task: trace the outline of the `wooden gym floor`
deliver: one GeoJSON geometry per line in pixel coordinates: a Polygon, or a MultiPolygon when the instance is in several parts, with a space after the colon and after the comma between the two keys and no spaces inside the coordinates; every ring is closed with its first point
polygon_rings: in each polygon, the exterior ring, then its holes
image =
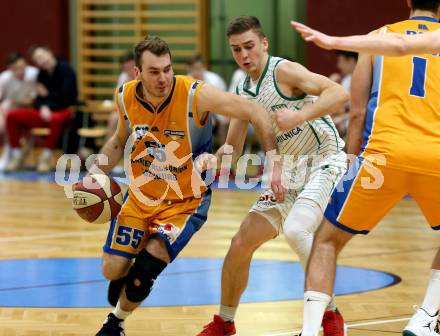
{"type": "MultiPolygon", "coordinates": [[[[421,303],[423,296],[431,261],[439,245],[439,233],[429,228],[413,200],[405,198],[381,223],[370,235],[355,238],[342,253],[338,264],[373,269],[391,273],[401,278],[401,282],[393,286],[377,290],[340,296],[336,301],[347,322],[350,336],[399,335],[412,313],[412,305],[421,303]]],[[[101,253],[101,247],[107,234],[107,226],[95,226],[83,223],[71,209],[61,187],[47,181],[22,181],[2,179],[0,191],[0,260],[46,258],[98,258],[101,253]]],[[[95,335],[110,308],[52,308],[0,307],[0,336],[49,335],[54,336],[95,335]]],[[[224,258],[230,240],[257,194],[253,192],[216,190],[214,194],[208,221],[183,252],[180,257],[202,258],[224,258]]],[[[217,311],[217,305],[197,306],[142,307],[127,320],[126,330],[128,336],[153,335],[195,336],[217,311]]],[[[241,336],[268,335],[290,335],[301,326],[302,300],[280,301],[241,304],[235,323],[241,336]]],[[[255,259],[285,261],[298,260],[281,236],[263,246],[255,255],[255,259]]],[[[26,270],[11,269],[3,272],[11,273],[18,278],[26,277],[26,270]]],[[[0,283],[0,297],[6,285],[0,283]]],[[[363,279],[347,279],[354,283],[363,279]]]]}

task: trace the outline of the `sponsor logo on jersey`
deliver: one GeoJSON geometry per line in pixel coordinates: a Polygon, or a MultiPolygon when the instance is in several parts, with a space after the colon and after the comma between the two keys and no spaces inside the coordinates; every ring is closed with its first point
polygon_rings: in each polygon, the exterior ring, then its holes
{"type": "Polygon", "coordinates": [[[282,143],[280,142],[286,141],[293,138],[295,136],[299,134],[304,130],[299,127],[297,127],[293,129],[280,135],[276,137],[277,143],[282,143]]]}
{"type": "Polygon", "coordinates": [[[183,139],[185,135],[185,133],[184,131],[172,130],[166,129],[163,134],[167,137],[169,137],[173,139],[173,140],[177,140],[179,137],[179,139],[183,139]]]}
{"type": "Polygon", "coordinates": [[[180,230],[178,227],[171,223],[168,223],[164,224],[155,225],[152,227],[162,234],[165,235],[169,242],[172,243],[176,240],[180,232],[180,230]]]}
{"type": "Polygon", "coordinates": [[[282,108],[286,108],[286,109],[288,108],[286,104],[279,104],[277,105],[273,105],[271,108],[271,109],[273,112],[277,110],[282,108]]]}
{"type": "Polygon", "coordinates": [[[136,139],[139,140],[143,138],[147,133],[149,131],[150,127],[150,126],[146,124],[136,125],[138,124],[134,125],[134,131],[136,135],[136,139]]]}
{"type": "Polygon", "coordinates": [[[257,202],[257,204],[260,208],[264,208],[266,209],[271,208],[276,205],[277,202],[275,196],[270,192],[266,192],[262,194],[261,194],[257,202]]]}

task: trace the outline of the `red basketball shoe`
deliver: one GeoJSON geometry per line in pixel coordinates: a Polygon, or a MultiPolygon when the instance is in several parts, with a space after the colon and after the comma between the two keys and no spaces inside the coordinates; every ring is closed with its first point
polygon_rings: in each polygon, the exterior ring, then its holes
{"type": "Polygon", "coordinates": [[[214,315],[213,321],[204,327],[203,331],[196,336],[232,336],[236,335],[236,331],[235,327],[234,322],[228,322],[223,320],[220,316],[216,315],[214,315]]]}
{"type": "Polygon", "coordinates": [[[346,334],[346,330],[347,328],[344,322],[344,320],[338,309],[334,310],[336,311],[332,311],[330,310],[325,312],[322,320],[323,334],[325,336],[345,336],[346,334]]]}

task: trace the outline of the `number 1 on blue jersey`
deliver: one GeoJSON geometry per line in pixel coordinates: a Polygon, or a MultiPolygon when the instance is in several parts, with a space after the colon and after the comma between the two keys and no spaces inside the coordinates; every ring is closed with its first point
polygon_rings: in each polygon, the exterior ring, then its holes
{"type": "Polygon", "coordinates": [[[409,94],[412,96],[415,96],[423,98],[425,97],[425,92],[426,72],[428,59],[414,56],[412,59],[413,63],[412,79],[412,83],[409,94]]]}

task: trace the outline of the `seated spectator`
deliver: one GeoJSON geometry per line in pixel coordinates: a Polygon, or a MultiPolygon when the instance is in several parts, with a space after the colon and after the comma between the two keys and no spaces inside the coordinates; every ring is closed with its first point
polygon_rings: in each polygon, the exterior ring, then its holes
{"type": "MultiPolygon", "coordinates": [[[[351,78],[357,63],[358,54],[354,52],[342,51],[336,51],[337,61],[336,65],[340,73],[335,73],[329,76],[331,77],[329,78],[339,83],[350,93],[351,87],[351,78]]],[[[332,118],[339,133],[341,137],[345,137],[347,133],[349,117],[348,112],[350,108],[350,104],[348,103],[344,110],[341,111],[332,115],[332,118]]]]}
{"type": "Polygon", "coordinates": [[[12,109],[30,106],[32,103],[36,95],[36,80],[38,73],[38,69],[34,67],[27,65],[25,59],[20,53],[14,52],[9,55],[7,59],[7,70],[6,70],[0,74],[0,136],[4,135],[3,149],[2,156],[0,160],[0,171],[3,171],[8,163],[10,150],[7,140],[5,129],[5,119],[8,112],[12,109]]]}
{"type": "Polygon", "coordinates": [[[40,70],[37,79],[36,89],[37,93],[36,99],[34,100],[32,108],[21,108],[11,111],[8,115],[6,121],[9,143],[12,150],[12,157],[6,169],[8,171],[14,171],[18,169],[23,162],[23,152],[20,146],[19,140],[21,131],[25,131],[35,127],[47,127],[51,131],[45,140],[44,149],[38,161],[37,170],[40,172],[48,172],[51,168],[52,152],[55,148],[62,133],[66,123],[70,118],[71,111],[70,107],[77,104],[77,84],[75,72],[67,63],[60,59],[55,58],[51,50],[43,46],[38,46],[31,49],[31,56],[33,61],[40,70]]]}

